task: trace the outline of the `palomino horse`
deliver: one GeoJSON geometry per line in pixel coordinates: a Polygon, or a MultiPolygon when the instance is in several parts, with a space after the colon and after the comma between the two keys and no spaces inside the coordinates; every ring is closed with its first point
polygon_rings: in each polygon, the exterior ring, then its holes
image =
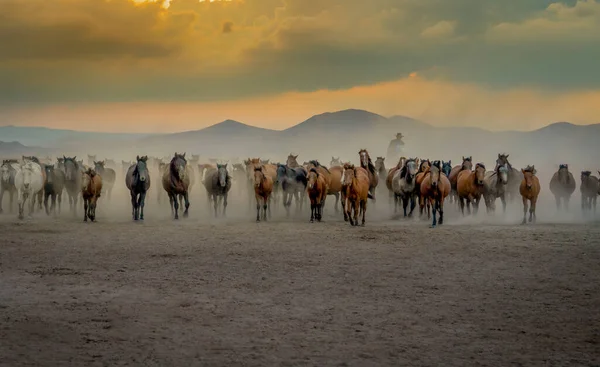
{"type": "Polygon", "coordinates": [[[64,190],[65,184],[65,175],[63,171],[57,168],[52,165],[44,165],[44,168],[46,176],[46,180],[44,184],[44,204],[45,210],[47,215],[49,215],[51,210],[56,215],[56,204],[58,201],[58,213],[60,214],[62,198],[62,194],[64,190]],[[51,200],[51,205],[49,209],[48,204],[49,197],[51,200]]]}
{"type": "Polygon", "coordinates": [[[367,170],[361,167],[356,167],[351,164],[344,164],[343,183],[345,201],[344,206],[345,218],[347,217],[352,226],[357,226],[358,222],[359,210],[362,217],[361,225],[364,226],[367,207],[367,202],[370,184],[369,177],[367,170]],[[354,215],[352,217],[352,210],[354,215]]]}
{"type": "Polygon", "coordinates": [[[9,211],[12,213],[13,208],[14,196],[17,192],[17,189],[15,185],[15,176],[18,170],[13,167],[18,165],[18,161],[10,159],[11,160],[3,160],[2,164],[0,167],[0,213],[4,212],[3,211],[2,206],[2,202],[5,192],[9,192],[8,193],[10,197],[9,207],[9,211]]]}
{"type": "Polygon", "coordinates": [[[231,188],[232,183],[232,179],[229,174],[227,168],[227,164],[222,165],[218,163],[216,169],[209,169],[206,175],[203,183],[206,189],[209,199],[208,203],[213,202],[215,217],[218,217],[218,208],[221,203],[223,207],[222,214],[226,217],[226,213],[228,194],[231,188]]]}
{"type": "Polygon", "coordinates": [[[32,161],[27,161],[18,166],[14,163],[12,167],[16,169],[15,181],[15,185],[18,191],[18,199],[19,219],[24,219],[24,210],[27,199],[29,199],[29,216],[32,216],[35,203],[34,196],[43,190],[44,180],[40,166],[40,165],[32,161]]]}
{"type": "Polygon", "coordinates": [[[394,194],[394,198],[395,206],[394,211],[396,214],[399,201],[402,201],[402,204],[405,218],[407,215],[407,208],[410,201],[410,210],[408,216],[412,216],[416,203],[416,177],[418,168],[416,159],[412,158],[407,160],[402,168],[394,174],[392,181],[392,186],[394,194]]]}
{"type": "MultiPolygon", "coordinates": [[[[442,165],[440,161],[434,161],[429,168],[425,178],[420,186],[420,190],[421,196],[424,200],[428,201],[433,210],[433,216],[432,227],[435,227],[438,223],[436,220],[436,213],[439,212],[439,224],[442,225],[444,218],[444,202],[446,197],[450,194],[451,186],[449,179],[442,172],[442,165]]],[[[422,203],[421,212],[423,209],[423,205],[422,203]]]]}
{"type": "MultiPolygon", "coordinates": [[[[40,171],[41,171],[44,183],[46,182],[46,173],[44,169],[43,165],[37,157],[33,156],[22,156],[22,160],[24,163],[31,162],[38,166],[40,171]]],[[[36,193],[34,193],[34,197],[32,199],[38,198],[37,199],[39,211],[40,210],[42,209],[43,197],[44,193],[43,188],[36,193]]]]}
{"type": "Polygon", "coordinates": [[[286,164],[288,167],[293,169],[296,168],[300,167],[299,162],[298,164],[297,159],[298,155],[294,155],[291,153],[290,153],[287,158],[286,164]]]}
{"type": "Polygon", "coordinates": [[[164,173],[162,179],[163,188],[167,193],[169,198],[171,209],[175,219],[179,219],[178,211],[180,206],[178,198],[182,197],[185,202],[185,208],[183,216],[187,218],[190,204],[188,192],[190,183],[190,174],[185,157],[185,153],[181,154],[175,153],[164,173]]]}
{"type": "Polygon", "coordinates": [[[327,194],[327,188],[325,180],[323,176],[319,174],[316,168],[311,168],[308,173],[307,182],[307,191],[311,206],[311,210],[310,223],[314,222],[315,219],[320,222],[322,219],[323,206],[324,206],[327,194]]]}
{"type": "Polygon", "coordinates": [[[278,181],[281,186],[283,197],[283,204],[286,211],[286,215],[289,216],[289,210],[291,206],[292,198],[295,198],[297,211],[301,211],[302,209],[306,193],[307,181],[307,171],[302,167],[292,168],[287,165],[278,164],[277,169],[278,181]]]}
{"type": "Polygon", "coordinates": [[[594,214],[596,211],[596,206],[597,198],[599,187],[599,181],[597,177],[591,175],[591,171],[581,171],[581,184],[580,186],[582,211],[585,213],[591,211],[593,207],[594,214]]]}
{"type": "Polygon", "coordinates": [[[112,190],[114,186],[116,179],[116,172],[111,168],[106,167],[105,161],[94,161],[94,171],[102,178],[103,186],[106,190],[107,194],[107,200],[110,201],[112,190]]]}
{"type": "Polygon", "coordinates": [[[68,195],[70,208],[74,216],[75,214],[76,216],[78,199],[81,194],[81,183],[83,171],[83,167],[79,164],[75,157],[63,157],[64,164],[65,182],[65,187],[68,195]]]}
{"type": "Polygon", "coordinates": [[[102,180],[101,176],[97,174],[94,170],[90,169],[84,172],[82,179],[82,194],[84,205],[84,222],[87,222],[88,217],[93,223],[96,219],[96,213],[97,199],[101,196],[102,188],[102,180]]]}
{"type": "Polygon", "coordinates": [[[457,178],[457,192],[460,202],[461,213],[464,215],[465,202],[466,200],[467,211],[470,216],[471,213],[471,204],[473,204],[473,211],[476,216],[481,198],[485,191],[484,183],[486,170],[484,163],[477,163],[474,171],[464,170],[460,171],[457,178]]]}
{"type": "Polygon", "coordinates": [[[136,156],[136,163],[129,167],[125,176],[125,183],[130,192],[132,209],[132,214],[133,220],[144,220],[144,214],[145,198],[147,193],[151,186],[151,177],[147,165],[148,156],[136,156]]]}
{"type": "Polygon", "coordinates": [[[369,197],[374,201],[376,200],[375,193],[379,180],[377,172],[375,167],[370,158],[368,151],[366,149],[362,149],[359,151],[360,163],[361,167],[367,170],[369,181],[370,182],[369,187],[369,197]]]}
{"type": "Polygon", "coordinates": [[[573,174],[569,170],[567,164],[561,164],[558,170],[552,177],[549,185],[551,193],[554,195],[556,203],[557,210],[560,210],[562,200],[564,208],[567,212],[568,209],[570,198],[575,191],[576,187],[576,183],[573,174]]]}
{"type": "Polygon", "coordinates": [[[496,166],[506,165],[508,172],[508,180],[506,190],[508,202],[513,202],[515,198],[519,197],[520,188],[523,178],[523,172],[513,167],[508,160],[509,154],[498,154],[498,157],[496,161],[496,166]]]}
{"type": "Polygon", "coordinates": [[[500,198],[503,206],[503,212],[506,212],[506,187],[508,180],[508,169],[506,165],[496,166],[495,171],[490,171],[486,172],[484,182],[484,200],[488,214],[495,211],[495,203],[497,198],[500,198]]]}
{"type": "Polygon", "coordinates": [[[524,169],[522,169],[523,179],[520,186],[519,190],[522,198],[523,204],[523,217],[522,224],[526,224],[526,216],[528,209],[528,202],[530,203],[529,214],[529,222],[535,222],[536,218],[536,212],[535,214],[537,200],[541,189],[540,185],[539,180],[536,175],[536,171],[534,166],[528,166],[524,169]]]}
{"type": "Polygon", "coordinates": [[[464,170],[471,171],[473,166],[472,163],[472,156],[466,157],[462,156],[462,164],[457,166],[453,167],[448,177],[449,181],[450,181],[452,190],[451,189],[450,200],[453,201],[458,202],[457,183],[459,173],[464,170]]]}
{"type": "Polygon", "coordinates": [[[262,165],[258,165],[253,168],[254,175],[253,178],[253,184],[256,202],[256,206],[257,214],[256,221],[260,222],[261,218],[260,214],[261,204],[263,209],[263,220],[266,221],[267,219],[267,210],[270,218],[270,207],[271,195],[273,192],[273,188],[274,184],[272,179],[270,175],[266,174],[262,165]]]}

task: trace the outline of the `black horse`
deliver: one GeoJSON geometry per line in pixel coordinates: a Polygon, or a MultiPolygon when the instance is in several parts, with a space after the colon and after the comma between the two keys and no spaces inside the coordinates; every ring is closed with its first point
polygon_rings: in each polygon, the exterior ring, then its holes
{"type": "Polygon", "coordinates": [[[65,173],[60,169],[56,168],[52,165],[44,165],[44,168],[46,176],[46,180],[44,184],[44,206],[47,215],[50,215],[50,210],[54,214],[56,214],[56,205],[58,200],[58,212],[60,215],[61,208],[62,196],[65,186],[65,173]],[[51,199],[51,205],[49,209],[48,205],[48,200],[51,199]]]}
{"type": "Polygon", "coordinates": [[[149,172],[147,168],[147,156],[137,156],[136,159],[137,162],[129,167],[126,174],[125,181],[127,187],[130,191],[132,208],[132,215],[134,220],[144,220],[144,211],[145,199],[147,192],[150,188],[151,180],[149,172]]]}
{"type": "Polygon", "coordinates": [[[287,165],[279,164],[277,166],[277,174],[278,182],[281,186],[283,197],[283,204],[287,214],[289,217],[289,211],[291,206],[292,198],[295,198],[297,211],[301,211],[305,200],[307,183],[307,172],[303,167],[291,168],[287,165]]]}

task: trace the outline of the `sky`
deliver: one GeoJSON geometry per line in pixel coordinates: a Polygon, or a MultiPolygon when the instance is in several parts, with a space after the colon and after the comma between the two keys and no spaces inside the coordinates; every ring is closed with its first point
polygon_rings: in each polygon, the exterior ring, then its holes
{"type": "Polygon", "coordinates": [[[365,109],[385,116],[405,115],[439,126],[476,126],[492,130],[532,130],[560,120],[580,124],[600,123],[600,2],[593,0],[242,0],[220,1],[170,0],[2,0],[0,16],[0,125],[42,126],[93,131],[163,132],[199,129],[229,118],[255,126],[284,129],[317,114],[349,108],[365,109]]]}

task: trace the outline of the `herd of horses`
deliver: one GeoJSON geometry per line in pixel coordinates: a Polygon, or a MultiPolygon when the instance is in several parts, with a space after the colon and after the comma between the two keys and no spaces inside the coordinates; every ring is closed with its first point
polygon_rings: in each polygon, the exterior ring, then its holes
{"type": "MultiPolygon", "coordinates": [[[[162,159],[139,155],[134,162],[123,161],[121,174],[130,193],[133,220],[143,220],[146,197],[151,187],[152,176],[160,181],[163,190],[156,190],[159,204],[167,195],[173,217],[178,220],[181,210],[184,217],[188,216],[190,205],[189,194],[198,177],[205,188],[208,201],[215,216],[226,215],[228,196],[234,182],[240,192],[248,192],[251,206],[256,203],[256,222],[267,221],[271,214],[271,206],[282,202],[288,216],[294,200],[297,212],[302,212],[304,203],[310,202],[310,222],[321,221],[327,196],[335,196],[335,213],[341,209],[344,220],[354,226],[365,225],[368,199],[376,202],[376,196],[387,193],[396,214],[401,206],[405,217],[411,217],[418,204],[420,217],[432,218],[432,227],[444,222],[444,207],[446,202],[457,205],[463,215],[477,214],[482,199],[488,212],[493,213],[499,198],[505,212],[507,203],[521,196],[523,205],[523,224],[536,221],[536,205],[541,189],[535,166],[528,166],[519,170],[510,165],[507,154],[498,154],[494,168],[488,171],[483,163],[474,163],[472,157],[463,157],[460,165],[452,166],[451,161],[401,157],[392,168],[385,168],[385,157],[379,157],[373,162],[367,150],[362,148],[358,153],[357,165],[333,157],[329,166],[324,166],[317,159],[298,164],[298,155],[289,154],[285,163],[274,163],[258,158],[249,158],[240,163],[230,165],[211,158],[208,163],[201,163],[198,155],[186,158],[185,153],[162,159]]],[[[40,210],[44,207],[47,214],[60,212],[63,192],[67,194],[71,213],[76,214],[80,196],[84,207],[84,221],[95,221],[98,199],[105,194],[109,202],[117,176],[117,162],[97,159],[89,154],[87,164],[75,157],[62,157],[53,162],[48,158],[43,161],[33,156],[24,156],[19,159],[4,159],[1,166],[0,213],[4,194],[9,193],[11,212],[15,195],[17,196],[18,216],[23,220],[27,203],[29,217],[34,213],[36,201],[40,210]]],[[[556,200],[557,209],[566,210],[577,185],[567,164],[561,164],[550,180],[549,187],[556,200]]],[[[583,212],[595,211],[597,196],[600,192],[599,180],[589,171],[582,171],[580,188],[583,212]]]]}

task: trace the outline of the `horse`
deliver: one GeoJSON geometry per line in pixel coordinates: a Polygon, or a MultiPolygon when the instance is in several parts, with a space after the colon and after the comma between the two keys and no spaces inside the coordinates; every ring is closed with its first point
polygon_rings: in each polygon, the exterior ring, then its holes
{"type": "Polygon", "coordinates": [[[128,169],[125,175],[125,183],[130,192],[132,209],[132,214],[133,220],[144,220],[144,214],[145,198],[147,193],[151,186],[151,177],[147,166],[148,156],[136,156],[136,163],[131,165],[128,169]]]}
{"type": "Polygon", "coordinates": [[[450,159],[448,162],[442,161],[442,173],[448,177],[450,175],[452,168],[452,164],[450,159]]]}
{"type": "MultiPolygon", "coordinates": [[[[272,189],[273,191],[270,195],[276,206],[277,202],[277,194],[279,190],[278,186],[277,167],[276,165],[268,163],[270,159],[264,160],[259,159],[261,158],[250,158],[246,161],[247,167],[248,180],[253,186],[254,180],[254,169],[258,167],[262,167],[262,171],[270,177],[274,185],[272,189]]],[[[269,208],[270,211],[270,205],[269,208]]]]}
{"type": "Polygon", "coordinates": [[[93,169],[89,168],[84,172],[82,179],[82,188],[81,190],[83,199],[84,207],[84,222],[87,222],[88,218],[93,222],[96,221],[96,213],[97,199],[101,196],[102,188],[102,179],[100,175],[96,173],[93,169]]]}
{"type": "Polygon", "coordinates": [[[599,182],[598,178],[592,175],[590,171],[581,171],[581,183],[580,187],[581,197],[581,206],[583,212],[591,211],[593,206],[594,214],[596,211],[596,206],[597,198],[599,187],[599,182]]]}
{"type": "Polygon", "coordinates": [[[105,161],[94,161],[94,170],[102,179],[103,184],[103,188],[106,188],[107,196],[107,200],[110,201],[112,190],[114,186],[116,179],[116,174],[114,169],[106,167],[105,161]]]}
{"type": "MultiPolygon", "coordinates": [[[[22,156],[22,160],[24,163],[31,162],[36,165],[37,165],[42,174],[43,179],[45,184],[46,180],[46,174],[43,165],[37,157],[33,156],[22,156]]],[[[42,209],[43,197],[44,193],[43,188],[38,192],[33,194],[35,196],[31,199],[33,200],[37,197],[38,206],[40,211],[42,209]]]]}
{"type": "Polygon", "coordinates": [[[408,215],[410,217],[412,216],[416,203],[416,189],[417,161],[413,158],[407,160],[402,168],[398,171],[396,171],[392,180],[392,187],[394,194],[394,203],[395,201],[394,211],[396,214],[397,210],[398,202],[402,201],[404,217],[407,217],[407,209],[409,202],[411,206],[408,215]]]}
{"type": "Polygon", "coordinates": [[[359,211],[362,216],[361,226],[365,226],[365,218],[367,206],[367,202],[370,185],[369,175],[366,169],[360,167],[356,167],[352,164],[345,164],[344,167],[343,178],[342,176],[345,201],[344,205],[345,219],[347,218],[352,226],[357,226],[359,211]],[[354,216],[352,216],[352,211],[354,212],[354,216]]]}
{"type": "Polygon", "coordinates": [[[466,170],[460,171],[457,178],[457,192],[460,202],[461,213],[464,215],[465,202],[466,200],[467,211],[470,216],[471,213],[471,204],[473,204],[474,215],[476,215],[479,207],[479,203],[484,192],[485,187],[484,184],[486,169],[484,163],[477,163],[474,171],[466,170]]]}
{"type": "Polygon", "coordinates": [[[278,181],[281,186],[283,197],[283,204],[289,217],[289,210],[293,197],[296,201],[296,207],[298,211],[302,210],[304,199],[306,194],[307,180],[307,171],[302,167],[292,168],[287,165],[277,164],[277,171],[278,181]]]}
{"type": "MultiPolygon", "coordinates": [[[[451,189],[451,184],[448,178],[442,171],[442,165],[440,161],[434,161],[429,168],[423,181],[420,186],[420,196],[429,203],[428,207],[430,206],[433,210],[433,215],[432,228],[436,227],[438,223],[442,226],[444,218],[444,202],[450,193],[451,189]],[[439,223],[436,219],[436,213],[439,212],[439,223]]],[[[423,212],[424,203],[420,205],[423,212]]]]}
{"type": "Polygon", "coordinates": [[[162,179],[162,183],[163,189],[168,193],[171,209],[175,220],[179,219],[179,204],[178,197],[182,197],[185,202],[185,210],[183,214],[184,218],[188,216],[189,207],[190,205],[188,192],[190,180],[190,174],[185,157],[185,153],[181,154],[175,153],[164,173],[162,179]]]}
{"type": "Polygon", "coordinates": [[[523,179],[523,175],[522,171],[517,169],[513,167],[508,160],[509,154],[498,154],[498,157],[496,161],[496,166],[506,165],[508,172],[508,180],[506,188],[506,195],[509,202],[513,202],[515,198],[519,196],[520,190],[520,186],[523,179]]]}
{"type": "Polygon", "coordinates": [[[209,206],[211,201],[213,201],[214,207],[214,213],[215,217],[218,217],[218,207],[222,200],[223,206],[223,216],[226,216],[226,209],[228,204],[227,200],[229,191],[231,190],[232,180],[227,169],[227,164],[222,165],[218,163],[216,169],[209,169],[206,175],[203,183],[209,197],[209,206]]]}
{"type": "Polygon", "coordinates": [[[386,181],[385,179],[387,189],[388,189],[390,201],[394,196],[394,194],[392,186],[392,182],[395,172],[399,170],[404,166],[406,159],[406,157],[401,157],[396,165],[397,166],[392,167],[387,171],[386,176],[386,181]]]}
{"type": "MultiPolygon", "coordinates": [[[[126,177],[129,170],[132,165],[134,165],[134,163],[133,162],[125,161],[122,160],[122,170],[121,170],[123,178],[124,177],[126,177]]],[[[146,164],[148,164],[147,162],[146,164]]]]}
{"type": "Polygon", "coordinates": [[[17,170],[14,166],[18,165],[18,161],[13,159],[3,160],[2,164],[0,167],[0,213],[3,213],[2,204],[5,191],[10,195],[9,210],[12,213],[13,208],[14,196],[17,193],[17,189],[15,185],[15,177],[17,170]]]}
{"type": "Polygon", "coordinates": [[[569,170],[567,164],[560,164],[557,172],[555,172],[550,181],[549,187],[551,192],[555,198],[557,210],[560,210],[562,200],[565,209],[567,212],[571,195],[575,192],[576,187],[576,183],[573,174],[569,170]]]}
{"type": "Polygon", "coordinates": [[[45,181],[39,164],[32,161],[27,161],[18,166],[14,163],[12,167],[16,169],[15,180],[15,186],[18,191],[18,199],[19,219],[24,219],[24,210],[27,199],[29,199],[29,216],[32,216],[35,204],[34,195],[36,195],[43,190],[44,182],[45,181]]]}
{"type": "MultiPolygon", "coordinates": [[[[161,161],[159,161],[158,164],[158,175],[157,179],[162,182],[162,178],[164,175],[168,167],[168,164],[161,161]]],[[[165,195],[165,191],[163,190],[158,189],[157,191],[156,189],[157,195],[157,202],[160,204],[165,195]]]]}
{"type": "Polygon", "coordinates": [[[361,167],[367,170],[368,176],[370,182],[369,189],[369,198],[376,202],[375,193],[379,181],[375,166],[372,162],[368,152],[366,149],[362,149],[359,151],[360,163],[361,167]]]}
{"type": "Polygon", "coordinates": [[[503,212],[506,212],[506,187],[508,180],[508,167],[505,165],[495,167],[495,171],[489,171],[485,173],[484,184],[484,191],[483,196],[487,212],[490,213],[495,211],[495,202],[497,198],[500,198],[503,206],[503,212]]]}
{"type": "Polygon", "coordinates": [[[341,163],[340,157],[336,157],[338,158],[332,156],[331,159],[330,166],[343,166],[342,161],[341,163]]]}
{"type": "Polygon", "coordinates": [[[296,168],[300,167],[299,163],[297,161],[298,154],[294,156],[292,153],[290,153],[287,158],[286,164],[288,167],[293,169],[296,168]]]}
{"type": "Polygon", "coordinates": [[[75,157],[69,157],[63,156],[64,166],[63,170],[65,174],[65,187],[68,195],[69,201],[70,209],[74,215],[76,215],[78,199],[81,192],[81,182],[82,178],[83,168],[78,162],[75,157]]]}
{"type": "Polygon", "coordinates": [[[256,206],[257,214],[256,221],[260,223],[260,213],[261,203],[262,201],[263,213],[263,220],[266,221],[267,219],[267,209],[269,212],[269,218],[270,216],[270,205],[271,195],[273,191],[274,182],[270,175],[265,173],[263,165],[259,165],[254,167],[253,184],[256,202],[256,206]]]}
{"type": "Polygon", "coordinates": [[[52,165],[44,165],[44,168],[46,176],[46,180],[44,183],[44,204],[45,210],[47,215],[49,215],[51,210],[55,215],[56,213],[55,208],[58,200],[58,213],[60,214],[62,198],[62,194],[64,190],[65,184],[65,175],[63,171],[57,168],[57,169],[52,165]],[[48,201],[51,197],[51,208],[48,207],[48,201]]]}
{"type": "Polygon", "coordinates": [[[539,180],[536,175],[536,171],[534,166],[527,166],[526,168],[521,170],[523,175],[523,179],[520,185],[519,191],[522,198],[523,206],[523,217],[522,224],[526,224],[526,214],[528,210],[528,200],[530,203],[529,214],[529,222],[535,222],[536,218],[536,212],[535,214],[537,200],[541,189],[540,185],[539,180]]]}
{"type": "Polygon", "coordinates": [[[471,171],[473,166],[472,161],[472,156],[464,157],[463,155],[461,165],[456,165],[458,166],[453,167],[448,176],[448,178],[451,184],[451,188],[450,199],[451,201],[458,202],[457,184],[458,174],[464,170],[471,171]]]}
{"type": "Polygon", "coordinates": [[[89,154],[87,155],[88,159],[88,166],[89,166],[93,167],[94,165],[95,160],[96,162],[97,156],[98,155],[89,155],[89,154]]]}
{"type": "Polygon", "coordinates": [[[308,174],[307,180],[308,180],[306,189],[307,191],[311,206],[311,211],[310,222],[313,223],[315,219],[320,222],[322,220],[323,206],[324,206],[327,194],[327,188],[325,180],[323,176],[319,174],[316,168],[311,168],[308,174]]]}

